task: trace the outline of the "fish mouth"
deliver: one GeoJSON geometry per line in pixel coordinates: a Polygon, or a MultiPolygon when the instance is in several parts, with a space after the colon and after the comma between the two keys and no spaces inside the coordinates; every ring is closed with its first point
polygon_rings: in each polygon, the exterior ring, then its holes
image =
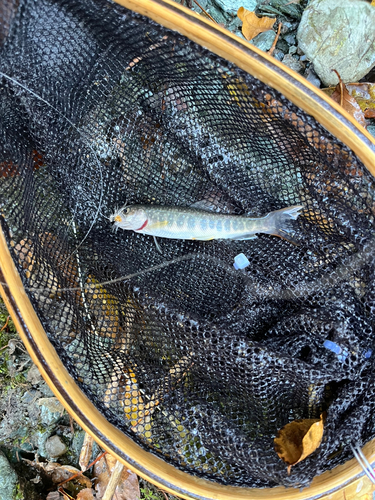
{"type": "Polygon", "coordinates": [[[132,229],[131,224],[127,223],[123,221],[122,220],[121,225],[120,227],[120,223],[114,220],[114,219],[110,222],[114,223],[112,225],[112,231],[117,232],[117,230],[121,227],[121,229],[125,230],[129,230],[132,229]]]}

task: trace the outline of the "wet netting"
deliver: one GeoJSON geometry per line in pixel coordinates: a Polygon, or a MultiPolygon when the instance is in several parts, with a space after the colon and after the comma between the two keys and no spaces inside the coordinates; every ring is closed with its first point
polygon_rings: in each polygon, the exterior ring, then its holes
{"type": "Polygon", "coordinates": [[[184,471],[225,484],[260,487],[308,485],[314,476],[352,458],[350,442],[361,446],[375,436],[374,347],[375,282],[374,277],[374,179],[351,151],[278,92],[182,36],[113,3],[101,0],[5,0],[0,5],[0,189],[2,228],[29,297],[56,351],[76,382],[107,419],[144,448],[184,471]],[[120,229],[114,233],[109,217],[119,207],[130,204],[188,207],[201,200],[209,201],[218,213],[258,216],[292,205],[304,205],[300,216],[293,223],[295,244],[265,233],[250,241],[203,241],[160,239],[161,254],[150,236],[120,229]],[[295,419],[316,418],[326,411],[323,442],[312,455],[293,467],[289,477],[286,465],[275,453],[273,440],[279,429],[295,419]],[[251,264],[241,271],[233,267],[234,257],[243,252],[251,264]]]}

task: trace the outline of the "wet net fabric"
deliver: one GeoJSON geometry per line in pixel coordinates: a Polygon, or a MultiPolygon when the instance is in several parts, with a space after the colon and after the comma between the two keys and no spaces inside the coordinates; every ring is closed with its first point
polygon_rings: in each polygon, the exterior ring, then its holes
{"type": "Polygon", "coordinates": [[[35,309],[61,359],[81,388],[107,419],[147,450],[186,472],[226,484],[259,487],[308,485],[314,476],[351,458],[350,442],[361,446],[375,435],[373,366],[375,297],[374,262],[374,179],[349,150],[276,91],[189,40],[111,2],[84,0],[7,0],[0,5],[0,171],[1,224],[14,260],[35,309]],[[152,237],[128,231],[113,232],[108,217],[125,203],[187,207],[200,200],[208,200],[219,212],[259,216],[290,205],[303,204],[304,210],[294,224],[296,244],[265,234],[252,241],[208,242],[159,239],[163,254],[158,253],[152,237]],[[295,419],[316,418],[326,411],[324,439],[318,450],[293,468],[290,477],[272,442],[279,429],[295,419]],[[247,269],[235,271],[232,261],[241,252],[251,261],[247,269]]]}

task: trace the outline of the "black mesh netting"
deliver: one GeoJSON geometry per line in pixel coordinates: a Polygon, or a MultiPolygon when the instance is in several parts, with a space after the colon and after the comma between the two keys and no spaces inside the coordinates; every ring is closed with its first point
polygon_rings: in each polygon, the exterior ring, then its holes
{"type": "Polygon", "coordinates": [[[373,362],[372,358],[375,303],[374,266],[374,180],[358,159],[349,150],[283,96],[231,64],[177,34],[106,0],[5,0],[0,7],[0,176],[2,227],[32,303],[62,361],[83,390],[107,419],[145,448],[185,471],[227,484],[247,486],[306,486],[313,476],[351,458],[350,441],[361,446],[375,435],[373,362]],[[254,241],[206,242],[161,239],[162,255],[157,251],[152,237],[128,231],[113,232],[108,218],[117,206],[136,203],[187,207],[200,200],[209,200],[219,211],[259,216],[293,204],[304,204],[304,210],[294,225],[297,246],[273,236],[261,235],[254,241]],[[293,468],[290,476],[274,450],[273,440],[279,428],[296,419],[317,417],[326,410],[324,438],[319,450],[293,468]],[[241,252],[248,257],[251,266],[236,272],[232,259],[241,252]],[[337,344],[340,354],[324,346],[326,339],[337,344]]]}

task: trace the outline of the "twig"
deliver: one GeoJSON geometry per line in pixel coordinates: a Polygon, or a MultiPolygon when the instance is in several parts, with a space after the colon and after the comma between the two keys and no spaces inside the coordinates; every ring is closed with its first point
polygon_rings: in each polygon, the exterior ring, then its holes
{"type": "Polygon", "coordinates": [[[164,490],[159,489],[158,491],[160,491],[163,495],[165,499],[165,500],[169,500],[169,498],[166,493],[167,492],[162,491],[164,490]]]}
{"type": "MultiPolygon", "coordinates": [[[[60,487],[64,484],[82,475],[83,475],[83,471],[80,471],[78,472],[69,478],[65,480],[58,484],[58,487],[60,487]]],[[[87,470],[89,469],[104,456],[105,456],[107,452],[106,451],[102,453],[97,457],[97,458],[88,465],[87,470]]]]}
{"type": "Polygon", "coordinates": [[[269,51],[268,52],[269,55],[272,55],[276,47],[276,45],[278,41],[282,25],[281,21],[278,26],[278,30],[274,41],[269,51]]]}
{"type": "Polygon", "coordinates": [[[7,316],[6,322],[2,328],[1,328],[0,332],[1,332],[7,327],[9,322],[10,317],[8,314],[8,318],[7,316]]]}
{"type": "Polygon", "coordinates": [[[74,434],[74,422],[73,418],[69,415],[70,430],[72,435],[74,434]]]}
{"type": "Polygon", "coordinates": [[[342,80],[340,75],[337,70],[333,69],[332,72],[333,70],[336,74],[339,80],[340,90],[340,106],[344,107],[343,106],[343,104],[344,88],[344,84],[342,80]]]}
{"type": "Polygon", "coordinates": [[[197,0],[193,0],[196,5],[204,12],[207,17],[215,23],[218,24],[212,16],[199,4],[197,0]]]}
{"type": "Polygon", "coordinates": [[[68,493],[66,493],[62,487],[59,487],[57,491],[63,495],[64,499],[74,500],[73,496],[72,498],[68,493]]]}
{"type": "Polygon", "coordinates": [[[123,469],[124,469],[124,464],[119,461],[116,461],[116,463],[111,475],[109,482],[106,489],[103,498],[102,496],[102,500],[111,500],[120,481],[123,469]]]}

